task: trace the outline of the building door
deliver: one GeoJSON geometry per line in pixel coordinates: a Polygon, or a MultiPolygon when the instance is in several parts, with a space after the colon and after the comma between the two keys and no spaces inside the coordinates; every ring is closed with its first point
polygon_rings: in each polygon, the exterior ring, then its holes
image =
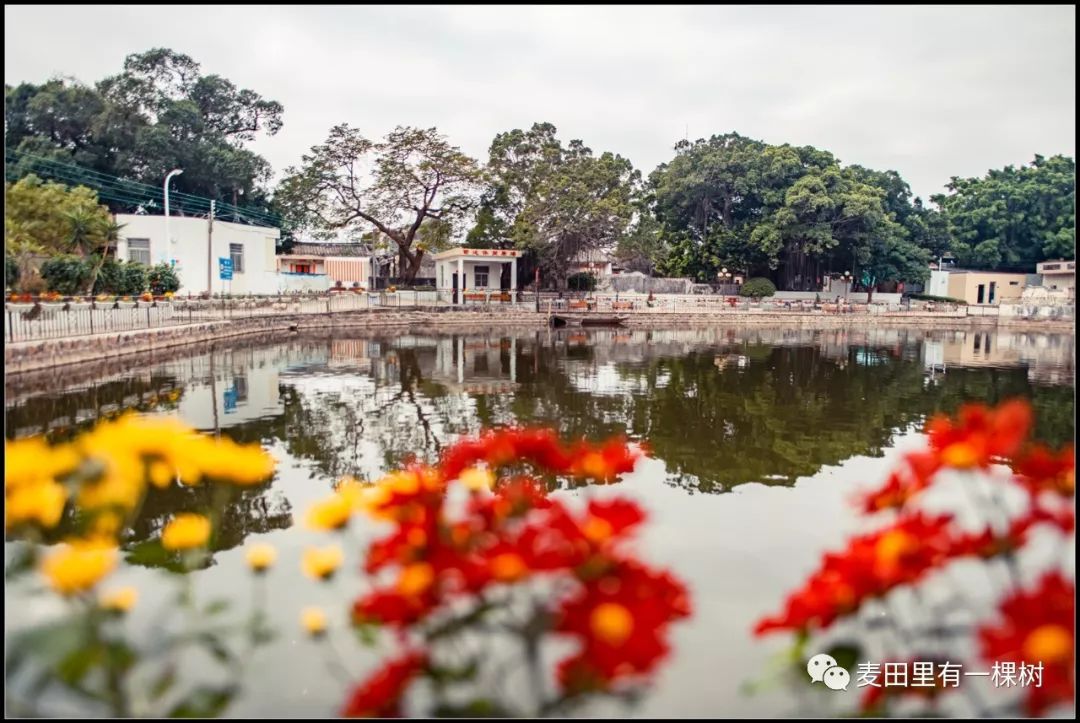
{"type": "Polygon", "coordinates": [[[459,303],[458,294],[459,282],[458,278],[458,274],[455,270],[452,275],[453,300],[452,304],[456,305],[459,303]]]}
{"type": "Polygon", "coordinates": [[[979,284],[977,288],[977,304],[983,304],[984,302],[985,288],[985,284],[979,284]]]}

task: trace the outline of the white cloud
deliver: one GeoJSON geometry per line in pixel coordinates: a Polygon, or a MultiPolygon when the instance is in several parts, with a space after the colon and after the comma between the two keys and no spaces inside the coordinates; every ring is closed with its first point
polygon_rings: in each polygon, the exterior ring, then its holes
{"type": "Polygon", "coordinates": [[[733,131],[774,143],[810,144],[830,151],[845,162],[899,171],[921,196],[937,193],[952,175],[980,175],[989,168],[1029,161],[1034,154],[1075,153],[1075,8],[1066,6],[906,7],[456,6],[336,6],[64,7],[5,6],[5,82],[40,81],[59,73],[91,82],[118,71],[125,55],[163,45],[192,55],[204,68],[285,104],[285,127],[276,137],[260,139],[254,146],[280,172],[341,121],[377,138],[398,124],[436,125],[467,152],[483,159],[494,134],[542,120],[555,123],[564,139],[580,138],[596,151],[612,150],[630,158],[646,174],[671,156],[671,146],[688,131],[692,138],[733,131]]]}

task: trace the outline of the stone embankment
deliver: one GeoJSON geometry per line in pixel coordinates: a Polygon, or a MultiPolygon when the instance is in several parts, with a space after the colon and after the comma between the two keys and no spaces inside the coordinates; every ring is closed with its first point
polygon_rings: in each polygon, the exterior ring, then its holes
{"type": "MultiPolygon", "coordinates": [[[[285,337],[295,333],[355,330],[436,333],[465,331],[479,333],[489,330],[534,330],[548,326],[548,313],[515,309],[483,310],[377,309],[319,314],[293,314],[201,322],[139,330],[5,344],[5,372],[9,375],[105,360],[125,358],[125,363],[138,363],[138,358],[177,348],[247,337],[285,337]]],[[[664,329],[709,326],[739,326],[811,328],[843,328],[1001,329],[1045,333],[1074,333],[1073,321],[1008,320],[989,317],[956,316],[945,313],[845,314],[737,311],[639,311],[623,314],[626,327],[664,329]]]]}

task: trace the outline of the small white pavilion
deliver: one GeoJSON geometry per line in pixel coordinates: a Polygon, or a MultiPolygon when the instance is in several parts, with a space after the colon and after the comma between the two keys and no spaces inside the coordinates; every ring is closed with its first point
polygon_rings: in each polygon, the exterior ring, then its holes
{"type": "Polygon", "coordinates": [[[436,267],[436,283],[439,293],[447,292],[455,304],[460,304],[469,298],[465,294],[489,294],[501,291],[501,279],[504,265],[510,267],[508,292],[512,294],[516,292],[517,270],[517,259],[521,256],[521,251],[498,249],[480,249],[459,247],[440,252],[434,255],[436,267]]]}

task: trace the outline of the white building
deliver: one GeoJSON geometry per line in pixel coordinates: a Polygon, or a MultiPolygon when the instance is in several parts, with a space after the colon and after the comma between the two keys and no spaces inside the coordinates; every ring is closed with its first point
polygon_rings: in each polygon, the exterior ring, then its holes
{"type": "Polygon", "coordinates": [[[517,288],[517,260],[522,252],[515,250],[493,249],[479,249],[458,247],[434,254],[437,291],[453,296],[454,303],[462,303],[462,298],[456,293],[459,289],[466,294],[495,292],[503,289],[502,280],[505,267],[509,267],[509,280],[505,290],[513,293],[517,288]]]}
{"type": "Polygon", "coordinates": [[[1042,285],[1051,292],[1064,292],[1070,296],[1075,296],[1075,261],[1061,259],[1045,261],[1037,264],[1037,272],[1042,278],[1042,285]]]}
{"type": "Polygon", "coordinates": [[[148,265],[168,263],[174,266],[182,284],[178,294],[201,294],[210,289],[212,293],[254,294],[275,294],[290,290],[277,271],[275,248],[280,235],[280,229],[214,220],[212,230],[207,218],[170,216],[168,220],[170,241],[166,243],[166,218],[160,215],[116,214],[116,222],[123,225],[117,247],[117,259],[125,261],[134,261],[148,265]],[[232,260],[232,280],[227,281],[220,279],[219,260],[223,258],[232,260]]]}

